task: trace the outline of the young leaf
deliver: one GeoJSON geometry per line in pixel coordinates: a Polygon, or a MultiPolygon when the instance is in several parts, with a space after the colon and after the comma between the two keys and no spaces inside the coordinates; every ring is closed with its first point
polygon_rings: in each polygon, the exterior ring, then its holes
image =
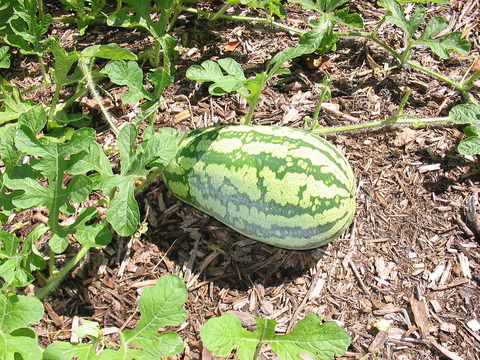
{"type": "Polygon", "coordinates": [[[163,53],[163,62],[164,68],[170,76],[173,76],[175,69],[173,62],[178,57],[179,53],[175,48],[178,42],[175,38],[168,34],[164,34],[163,36],[158,39],[158,41],[162,49],[163,53]]]}
{"type": "Polygon", "coordinates": [[[412,39],[415,32],[418,28],[425,18],[426,13],[425,9],[422,5],[418,5],[408,21],[406,17],[402,6],[395,0],[379,0],[378,5],[382,7],[387,8],[389,12],[386,16],[386,19],[395,25],[399,27],[405,31],[409,39],[412,39]]]}
{"type": "Polygon", "coordinates": [[[136,117],[135,122],[137,125],[154,114],[157,109],[162,105],[164,101],[162,97],[162,93],[166,87],[173,84],[174,80],[173,76],[169,75],[169,72],[163,69],[157,68],[147,74],[148,79],[153,83],[155,91],[153,96],[155,100],[151,101],[148,101],[140,105],[140,111],[136,117]]]}
{"type": "Polygon", "coordinates": [[[333,322],[327,322],[322,324],[320,319],[315,313],[298,322],[291,333],[284,335],[276,335],[274,329],[276,324],[275,320],[257,319],[257,330],[253,333],[242,328],[240,320],[231,314],[225,314],[220,317],[210,319],[203,327],[200,334],[204,345],[217,356],[227,356],[237,347],[237,354],[241,360],[252,360],[256,347],[268,343],[281,360],[303,359],[299,354],[305,354],[315,359],[322,360],[329,360],[344,354],[350,344],[350,337],[345,330],[333,322]]]}
{"type": "Polygon", "coordinates": [[[12,32],[7,31],[5,38],[5,42],[12,46],[19,47],[22,54],[35,54],[41,56],[46,49],[45,43],[42,39],[43,34],[46,33],[50,25],[52,19],[50,14],[43,15],[41,19],[37,19],[37,2],[34,0],[20,0],[13,4],[14,10],[14,14],[8,21],[11,31],[12,32]]]}
{"type": "Polygon", "coordinates": [[[57,40],[49,44],[49,47],[53,54],[55,58],[55,67],[52,71],[52,74],[55,80],[57,87],[61,87],[66,81],[68,77],[68,74],[72,67],[74,63],[78,58],[78,53],[74,52],[67,53],[59,44],[57,40]]]}
{"type": "Polygon", "coordinates": [[[363,28],[363,20],[358,13],[349,14],[349,9],[346,7],[335,12],[333,10],[350,1],[348,0],[316,0],[316,3],[312,0],[289,0],[290,2],[298,4],[302,6],[306,10],[313,10],[317,12],[322,15],[321,19],[327,20],[335,24],[340,24],[348,26],[354,29],[359,30],[363,28]]]}
{"type": "Polygon", "coordinates": [[[152,95],[143,87],[143,72],[135,61],[130,61],[126,62],[121,60],[111,60],[100,72],[100,73],[109,77],[112,82],[118,85],[124,85],[128,86],[130,90],[123,95],[122,100],[123,103],[134,103],[140,101],[143,97],[149,100],[153,100],[152,95]]]}
{"type": "Polygon", "coordinates": [[[165,0],[158,2],[160,17],[156,23],[152,20],[150,15],[152,11],[150,2],[146,1],[130,0],[122,0],[126,3],[134,10],[134,15],[129,11],[122,9],[111,14],[107,19],[107,24],[110,26],[133,27],[140,27],[149,31],[154,37],[158,41],[165,33],[166,26],[170,15],[174,9],[173,7],[177,3],[173,0],[165,0]]]}
{"type": "Polygon", "coordinates": [[[24,287],[31,283],[34,279],[32,272],[38,269],[43,269],[45,266],[45,262],[35,246],[35,241],[44,233],[49,229],[45,225],[38,226],[28,234],[20,249],[19,245],[23,242],[13,234],[0,230],[0,263],[0,275],[4,280],[4,286],[24,287]]]}
{"type": "Polygon", "coordinates": [[[135,181],[141,178],[141,176],[133,176],[117,175],[112,178],[107,185],[107,191],[111,192],[117,188],[117,193],[109,205],[106,219],[112,226],[116,232],[122,236],[129,236],[134,233],[139,223],[140,218],[139,209],[134,193],[135,181]]]}
{"type": "Polygon", "coordinates": [[[184,283],[179,277],[172,275],[167,275],[160,278],[155,286],[144,289],[139,302],[139,311],[142,313],[140,321],[137,325],[134,330],[125,330],[123,333],[125,342],[141,347],[147,343],[152,343],[156,341],[157,333],[159,328],[167,326],[177,326],[184,322],[187,318],[187,313],[182,306],[188,299],[188,292],[184,283]]]}
{"type": "Polygon", "coordinates": [[[447,59],[451,56],[448,51],[450,49],[454,50],[460,54],[465,55],[469,53],[471,49],[471,45],[467,39],[462,39],[462,33],[458,31],[446,35],[440,38],[434,38],[433,36],[445,29],[449,25],[448,21],[441,17],[433,17],[428,23],[426,28],[416,42],[421,44],[428,45],[434,53],[443,59],[447,59]]]}
{"type": "Polygon", "coordinates": [[[43,355],[43,360],[70,360],[74,359],[91,360],[98,360],[98,357],[95,352],[95,344],[72,343],[68,342],[56,342],[49,345],[45,351],[43,355]]]}

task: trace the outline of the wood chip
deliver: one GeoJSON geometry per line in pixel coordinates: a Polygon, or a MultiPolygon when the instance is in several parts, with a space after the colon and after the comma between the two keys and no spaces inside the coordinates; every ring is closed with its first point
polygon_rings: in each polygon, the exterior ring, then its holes
{"type": "Polygon", "coordinates": [[[387,332],[381,331],[379,332],[378,332],[376,336],[368,348],[368,352],[373,353],[374,353],[380,350],[384,347],[384,345],[388,338],[388,336],[387,332]]]}
{"type": "Polygon", "coordinates": [[[419,329],[421,334],[424,339],[428,338],[430,333],[430,326],[428,318],[428,310],[426,304],[423,300],[417,300],[412,297],[409,300],[412,311],[414,316],[414,320],[416,324],[419,329]]]}

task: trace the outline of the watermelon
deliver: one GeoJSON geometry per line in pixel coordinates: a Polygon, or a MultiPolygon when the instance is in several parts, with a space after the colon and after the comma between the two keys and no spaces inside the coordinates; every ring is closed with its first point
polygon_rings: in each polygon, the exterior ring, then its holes
{"type": "Polygon", "coordinates": [[[177,155],[163,170],[163,180],[170,191],[179,199],[212,216],[241,234],[264,243],[287,249],[298,250],[310,249],[322,246],[337,238],[345,231],[352,221],[356,207],[355,197],[356,189],[355,176],[346,158],[329,142],[306,131],[284,127],[247,125],[243,126],[229,125],[192,130],[180,145],[177,155]]]}

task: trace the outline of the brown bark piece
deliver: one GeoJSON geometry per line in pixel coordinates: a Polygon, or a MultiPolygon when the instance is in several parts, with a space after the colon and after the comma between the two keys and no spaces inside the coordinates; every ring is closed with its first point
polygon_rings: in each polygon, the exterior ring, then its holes
{"type": "Polygon", "coordinates": [[[422,300],[417,300],[412,297],[409,300],[412,310],[414,316],[414,320],[416,324],[420,331],[422,338],[424,339],[428,338],[430,333],[429,328],[428,311],[425,302],[422,300]]]}

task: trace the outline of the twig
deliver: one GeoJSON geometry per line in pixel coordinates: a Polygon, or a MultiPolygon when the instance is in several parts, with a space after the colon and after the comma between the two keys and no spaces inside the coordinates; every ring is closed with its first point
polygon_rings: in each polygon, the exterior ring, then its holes
{"type": "Polygon", "coordinates": [[[449,350],[437,343],[437,342],[433,340],[429,342],[432,344],[430,345],[432,345],[439,351],[444,355],[453,360],[463,360],[465,359],[461,357],[449,350]]]}
{"type": "Polygon", "coordinates": [[[354,263],[350,259],[349,264],[353,271],[363,290],[366,294],[370,296],[370,293],[368,289],[364,283],[362,278],[357,269],[354,263]]]}
{"type": "Polygon", "coordinates": [[[320,271],[321,260],[320,259],[317,263],[316,268],[316,272],[308,290],[299,306],[297,308],[292,316],[290,321],[287,327],[287,333],[291,332],[293,328],[297,321],[297,319],[300,313],[305,306],[310,297],[310,295],[316,287],[316,283],[318,282],[319,278],[321,272],[320,271]]]}

